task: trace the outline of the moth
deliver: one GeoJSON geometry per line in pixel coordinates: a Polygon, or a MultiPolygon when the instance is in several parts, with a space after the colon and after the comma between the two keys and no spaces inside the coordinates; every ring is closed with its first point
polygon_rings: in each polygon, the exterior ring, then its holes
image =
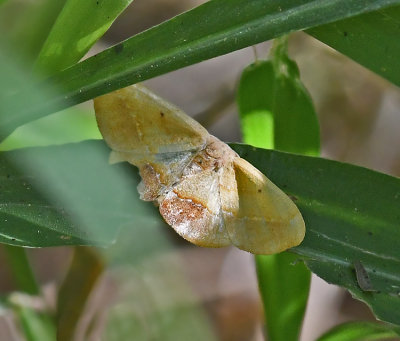
{"type": "Polygon", "coordinates": [[[226,144],[210,134],[196,121],[179,109],[140,85],[133,85],[96,98],[94,104],[98,126],[106,142],[112,150],[110,157],[110,162],[119,162],[126,161],[138,167],[142,180],[138,187],[141,200],[156,202],[163,219],[181,236],[194,244],[205,247],[223,247],[232,244],[241,249],[256,254],[270,254],[277,253],[297,245],[303,240],[305,233],[305,225],[299,210],[289,197],[285,194],[257,169],[248,162],[240,157],[226,144]]]}

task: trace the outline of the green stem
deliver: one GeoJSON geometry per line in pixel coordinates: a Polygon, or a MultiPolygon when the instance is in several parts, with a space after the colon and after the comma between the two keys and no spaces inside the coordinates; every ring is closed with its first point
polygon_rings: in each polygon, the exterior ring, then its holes
{"type": "Polygon", "coordinates": [[[18,289],[22,291],[32,295],[36,295],[40,294],[40,288],[36,280],[35,276],[28,259],[25,248],[14,246],[8,245],[4,245],[4,249],[7,255],[9,266],[13,276],[18,289]]]}
{"type": "Polygon", "coordinates": [[[274,38],[272,49],[271,47],[270,54],[270,58],[274,64],[275,67],[279,66],[282,61],[287,59],[288,51],[288,47],[289,35],[284,35],[280,37],[275,39],[274,38]]]}

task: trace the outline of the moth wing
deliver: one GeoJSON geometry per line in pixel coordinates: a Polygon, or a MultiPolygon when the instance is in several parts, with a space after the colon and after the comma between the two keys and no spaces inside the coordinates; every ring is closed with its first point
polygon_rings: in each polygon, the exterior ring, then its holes
{"type": "Polygon", "coordinates": [[[223,216],[225,223],[232,224],[231,219],[235,217],[239,209],[239,199],[234,167],[231,164],[221,169],[220,183],[219,187],[221,202],[221,208],[223,216]]]}
{"type": "Polygon", "coordinates": [[[197,173],[184,176],[181,181],[172,188],[159,202],[160,213],[168,224],[174,228],[177,233],[187,240],[199,246],[208,247],[223,247],[231,244],[229,237],[225,229],[221,208],[219,189],[219,174],[213,170],[209,169],[197,173]]]}
{"type": "Polygon", "coordinates": [[[142,178],[142,182],[138,189],[143,200],[151,201],[156,199],[164,189],[179,180],[183,170],[191,161],[193,156],[204,147],[209,134],[202,126],[179,109],[156,95],[141,85],[133,85],[93,99],[98,126],[104,138],[113,151],[110,156],[111,163],[126,161],[138,167],[142,178]]]}
{"type": "Polygon", "coordinates": [[[297,245],[303,240],[305,233],[305,225],[302,217],[298,209],[291,199],[258,170],[245,160],[238,157],[234,159],[233,164],[237,186],[238,198],[238,204],[237,211],[231,215],[226,215],[225,220],[226,228],[232,243],[239,248],[255,254],[271,254],[280,252],[297,245]]]}
{"type": "Polygon", "coordinates": [[[185,151],[193,151],[201,149],[204,145],[209,134],[200,124],[176,107],[154,94],[146,88],[136,84],[99,97],[93,100],[98,125],[101,132],[108,145],[123,158],[130,154],[132,159],[137,158],[147,158],[151,155],[166,153],[175,153],[185,151]]]}
{"type": "Polygon", "coordinates": [[[132,160],[130,155],[126,155],[123,159],[138,166],[142,180],[138,187],[139,194],[142,200],[151,201],[157,200],[160,195],[172,186],[180,181],[185,168],[190,164],[195,154],[194,152],[180,152],[176,153],[165,153],[153,155],[153,157],[139,161],[134,158],[132,160]]]}

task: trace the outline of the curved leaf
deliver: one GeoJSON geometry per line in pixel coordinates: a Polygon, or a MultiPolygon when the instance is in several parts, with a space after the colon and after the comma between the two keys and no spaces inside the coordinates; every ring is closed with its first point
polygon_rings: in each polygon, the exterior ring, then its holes
{"type": "Polygon", "coordinates": [[[67,109],[62,111],[42,118],[17,128],[13,133],[0,143],[0,151],[3,151],[26,147],[56,145],[84,141],[82,140],[98,139],[102,138],[97,126],[96,120],[93,111],[89,110],[84,110],[78,106],[67,109]]]}
{"type": "Polygon", "coordinates": [[[317,341],[366,341],[371,340],[394,339],[394,338],[398,339],[399,335],[395,332],[391,326],[374,323],[366,322],[349,322],[336,326],[327,332],[317,339],[317,341]]]}
{"type": "Polygon", "coordinates": [[[258,281],[264,308],[268,339],[277,341],[282,340],[288,341],[293,340],[299,340],[300,333],[308,298],[311,277],[311,273],[302,262],[297,262],[297,256],[288,252],[284,252],[276,255],[257,255],[255,256],[258,281]]]}
{"type": "Polygon", "coordinates": [[[27,341],[51,341],[55,340],[56,336],[56,331],[52,320],[48,314],[41,312],[37,312],[32,308],[28,306],[24,306],[24,298],[23,294],[13,293],[9,299],[11,307],[12,307],[25,337],[24,339],[27,341]]]}
{"type": "Polygon", "coordinates": [[[40,288],[30,264],[26,251],[20,247],[9,245],[4,245],[4,251],[7,257],[7,261],[10,267],[16,286],[18,290],[31,295],[40,295],[40,288]]]}
{"type": "Polygon", "coordinates": [[[32,148],[0,153],[0,242],[15,245],[37,247],[65,245],[108,245],[114,241],[121,226],[125,224],[141,225],[146,214],[148,205],[139,201],[136,190],[137,176],[131,172],[131,168],[118,165],[110,167],[108,163],[108,149],[99,141],[55,147],[32,148]]]}
{"type": "MultiPolygon", "coordinates": [[[[7,44],[1,48],[9,50],[13,49],[18,54],[18,58],[22,57],[25,63],[29,63],[29,68],[31,67],[48,35],[58,15],[62,9],[66,0],[42,0],[40,1],[9,1],[5,6],[0,8],[0,30],[2,30],[2,38],[7,40],[7,44]]],[[[0,6],[3,4],[0,0],[0,6]]]]}
{"type": "MultiPolygon", "coordinates": [[[[307,154],[319,154],[319,126],[311,99],[301,82],[297,66],[287,55],[287,37],[274,40],[274,47],[271,52],[271,60],[258,61],[248,67],[243,71],[239,85],[238,96],[239,108],[244,141],[258,147],[271,148],[307,154]]],[[[297,256],[289,253],[285,252],[280,254],[267,256],[260,255],[256,256],[256,264],[259,286],[264,305],[267,333],[270,340],[298,340],[307,303],[311,274],[302,262],[295,262],[297,256]]]]}
{"type": "Polygon", "coordinates": [[[398,43],[400,34],[400,6],[398,6],[369,13],[333,23],[317,27],[307,30],[308,33],[318,39],[373,71],[397,85],[400,86],[400,64],[398,61],[400,54],[400,44],[398,43]]]}
{"type": "Polygon", "coordinates": [[[36,70],[50,74],[63,69],[72,65],[79,61],[86,53],[89,49],[108,29],[116,18],[133,0],[95,0],[91,1],[67,0],[63,8],[49,34],[40,52],[35,66],[36,70]]]}
{"type": "Polygon", "coordinates": [[[308,155],[318,155],[320,148],[319,125],[311,98],[301,82],[298,68],[295,62],[290,60],[286,52],[285,42],[275,45],[273,60],[260,60],[249,66],[244,70],[240,81],[238,93],[238,102],[244,142],[256,146],[266,148],[274,148],[279,150],[308,155]]]}
{"type": "Polygon", "coordinates": [[[293,197],[303,216],[306,224],[306,237],[301,245],[293,249],[312,271],[328,282],[345,287],[357,298],[367,303],[378,318],[396,324],[400,324],[400,254],[399,250],[400,238],[400,216],[399,212],[400,198],[400,179],[360,167],[324,159],[294,155],[274,151],[264,150],[235,144],[234,148],[239,154],[258,168],[278,186],[293,197]],[[364,285],[357,281],[355,264],[361,263],[371,287],[367,292],[363,290],[364,285]]]}
{"type": "Polygon", "coordinates": [[[101,53],[58,73],[51,79],[40,85],[34,84],[33,89],[41,86],[58,89],[59,93],[46,101],[35,100],[28,95],[33,88],[1,99],[2,108],[0,118],[1,133],[3,137],[20,125],[50,113],[87,100],[127,85],[139,82],[173,70],[240,49],[292,31],[305,29],[397,4],[397,0],[367,0],[362,2],[355,0],[334,0],[330,1],[310,0],[295,1],[287,0],[278,2],[261,0],[216,0],[211,1],[127,40],[101,53]],[[30,103],[20,100],[25,98],[30,98],[30,103]]]}
{"type": "MultiPolygon", "coordinates": [[[[400,325],[400,254],[398,246],[400,242],[400,216],[398,208],[400,203],[400,179],[359,167],[334,161],[254,148],[246,145],[232,144],[233,148],[243,157],[252,163],[281,188],[294,198],[305,220],[307,230],[305,239],[300,246],[292,249],[318,275],[328,281],[348,288],[354,296],[369,304],[379,319],[400,325]],[[371,288],[365,292],[358,282],[355,269],[355,262],[361,263],[371,288]]],[[[146,231],[146,216],[151,216],[145,203],[139,202],[136,190],[136,172],[127,165],[108,166],[106,149],[102,141],[56,146],[0,153],[0,242],[34,247],[83,244],[102,245],[112,242],[122,224],[130,224],[146,231]],[[27,160],[33,160],[47,167],[32,168],[27,160]],[[48,191],[50,186],[54,186],[53,191],[48,191]],[[25,161],[16,164],[18,159],[25,161]],[[70,199],[64,201],[60,197],[70,199]]]]}

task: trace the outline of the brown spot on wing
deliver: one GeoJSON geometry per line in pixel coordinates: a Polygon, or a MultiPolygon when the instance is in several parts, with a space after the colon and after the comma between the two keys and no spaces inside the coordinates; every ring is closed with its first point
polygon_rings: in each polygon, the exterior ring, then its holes
{"type": "Polygon", "coordinates": [[[155,170],[153,166],[149,164],[145,164],[140,167],[140,175],[143,181],[139,184],[138,189],[141,199],[147,201],[152,201],[156,200],[158,196],[159,196],[163,186],[160,180],[160,176],[155,170]]]}
{"type": "Polygon", "coordinates": [[[174,191],[170,191],[160,202],[159,209],[161,214],[167,223],[174,228],[177,233],[187,240],[199,246],[208,247],[221,247],[230,245],[230,241],[226,233],[221,217],[212,213],[204,206],[200,203],[197,203],[191,199],[180,198],[174,191]]]}
{"type": "Polygon", "coordinates": [[[208,211],[207,208],[198,202],[196,202],[191,199],[184,198],[180,198],[175,192],[172,193],[176,194],[163,200],[160,206],[160,211],[167,223],[173,226],[177,225],[188,224],[200,219],[206,215],[208,211]]]}

